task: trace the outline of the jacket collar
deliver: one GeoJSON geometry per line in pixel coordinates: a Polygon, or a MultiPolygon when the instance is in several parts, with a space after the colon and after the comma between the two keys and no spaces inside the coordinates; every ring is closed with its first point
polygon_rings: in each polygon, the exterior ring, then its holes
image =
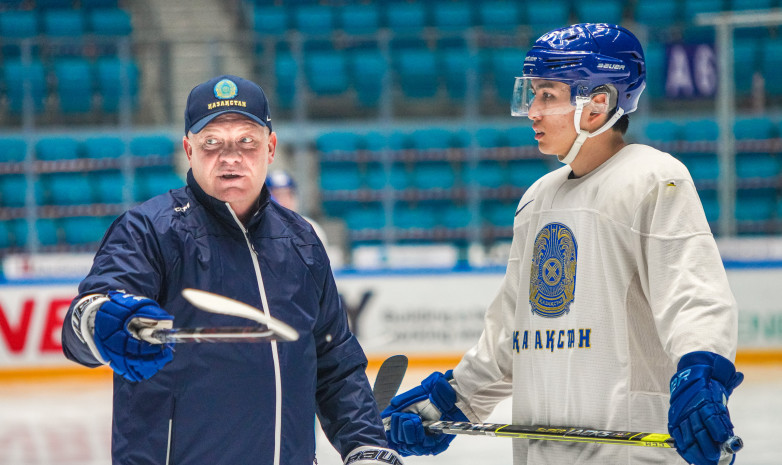
{"type": "MultiPolygon", "coordinates": [[[[188,170],[187,175],[187,184],[190,188],[197,201],[201,204],[213,215],[224,222],[237,227],[237,224],[228,208],[227,203],[211,196],[205,192],[197,182],[192,174],[192,170],[188,170]]],[[[246,229],[254,229],[260,221],[263,213],[270,202],[270,194],[265,184],[264,184],[258,198],[256,211],[245,226],[246,229]]]]}

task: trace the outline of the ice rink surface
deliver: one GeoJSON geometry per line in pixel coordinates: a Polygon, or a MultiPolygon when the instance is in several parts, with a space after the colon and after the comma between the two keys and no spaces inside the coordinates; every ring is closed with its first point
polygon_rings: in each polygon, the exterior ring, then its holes
{"type": "MultiPolygon", "coordinates": [[[[0,465],[110,465],[111,382],[102,380],[86,380],[6,381],[0,378],[0,465]]],[[[739,366],[747,378],[731,397],[729,406],[736,431],[745,441],[745,447],[735,463],[750,465],[779,465],[782,461],[782,447],[777,437],[771,434],[782,415],[782,365],[739,366]]],[[[456,438],[448,450],[437,457],[415,457],[404,459],[407,465],[464,465],[487,464],[496,465],[511,464],[510,440],[501,438],[461,436],[456,438]]],[[[317,457],[319,465],[340,465],[343,461],[319,432],[317,457]]],[[[402,389],[413,387],[429,374],[428,370],[410,369],[402,389]]],[[[509,402],[503,402],[488,421],[501,422],[508,420],[509,402]]],[[[372,382],[376,373],[370,371],[369,376],[372,382]]],[[[603,447],[626,447],[605,444],[603,447]]]]}

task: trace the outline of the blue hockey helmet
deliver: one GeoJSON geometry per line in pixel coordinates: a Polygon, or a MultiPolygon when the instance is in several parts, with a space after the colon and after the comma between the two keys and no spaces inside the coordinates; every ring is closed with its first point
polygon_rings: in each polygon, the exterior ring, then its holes
{"type": "Polygon", "coordinates": [[[586,104],[594,93],[604,92],[609,95],[609,111],[616,108],[621,115],[636,111],[638,101],[645,87],[646,72],[643,49],[637,38],[627,29],[618,25],[599,23],[583,23],[553,30],[540,37],[527,54],[523,66],[523,76],[516,79],[512,104],[512,115],[517,116],[526,116],[534,98],[530,83],[532,79],[559,81],[571,86],[571,104],[577,106],[579,99],[586,104]]]}
{"type": "Polygon", "coordinates": [[[266,180],[266,184],[269,189],[282,188],[289,188],[295,191],[296,187],[296,184],[291,176],[286,172],[282,170],[276,170],[268,172],[266,180]]]}

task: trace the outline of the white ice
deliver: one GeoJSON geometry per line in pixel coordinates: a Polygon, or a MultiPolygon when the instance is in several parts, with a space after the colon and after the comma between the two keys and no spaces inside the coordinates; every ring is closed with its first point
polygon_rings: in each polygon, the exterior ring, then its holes
{"type": "MultiPolygon", "coordinates": [[[[0,378],[0,465],[110,465],[111,384],[102,380],[79,380],[11,381],[0,378]]],[[[739,455],[736,464],[777,465],[782,462],[782,449],[773,433],[782,413],[782,365],[740,367],[747,377],[731,398],[729,406],[736,431],[745,441],[745,448],[739,455]]],[[[448,450],[437,456],[405,458],[406,465],[473,465],[478,464],[511,465],[510,440],[486,437],[461,436],[456,438],[448,450]]],[[[317,458],[320,465],[339,465],[343,462],[322,433],[318,433],[318,445],[317,458]]],[[[426,376],[429,371],[409,370],[402,390],[411,388],[426,376]]],[[[502,422],[509,420],[507,413],[509,405],[508,401],[501,403],[489,421],[502,422]]],[[[369,373],[370,380],[374,380],[374,373],[369,373]]],[[[625,447],[607,445],[603,447],[625,447]]]]}

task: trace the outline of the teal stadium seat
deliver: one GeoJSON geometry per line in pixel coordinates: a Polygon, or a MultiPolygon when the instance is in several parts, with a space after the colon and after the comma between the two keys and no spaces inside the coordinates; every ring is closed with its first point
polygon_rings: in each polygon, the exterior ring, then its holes
{"type": "MultiPolygon", "coordinates": [[[[466,48],[449,48],[447,49],[438,51],[439,67],[441,70],[447,93],[450,98],[456,100],[464,100],[467,90],[467,72],[474,64],[474,60],[471,59],[469,50],[466,48]]],[[[475,77],[479,80],[479,75],[475,77]]]]}
{"type": "Polygon", "coordinates": [[[65,37],[78,38],[83,36],[85,32],[85,18],[81,10],[67,9],[52,9],[43,11],[42,16],[43,33],[51,37],[65,37]]]}
{"type": "Polygon", "coordinates": [[[569,19],[570,15],[570,2],[566,0],[548,0],[545,2],[525,2],[525,17],[532,30],[532,36],[536,38],[547,32],[564,26],[570,23],[569,19]]]}
{"type": "Polygon", "coordinates": [[[347,57],[343,53],[333,50],[328,51],[315,51],[307,53],[305,57],[306,76],[311,90],[317,95],[336,95],[344,93],[348,90],[350,83],[347,67],[347,57]]]}
{"type": "Polygon", "coordinates": [[[90,64],[86,59],[74,57],[57,60],[54,64],[54,73],[56,80],[56,94],[59,101],[59,105],[60,111],[64,114],[84,114],[90,112],[92,108],[93,92],[94,87],[93,82],[93,75],[90,64]]]}
{"type": "Polygon", "coordinates": [[[20,162],[24,161],[26,157],[27,145],[26,141],[24,139],[11,137],[2,137],[0,140],[0,147],[3,147],[0,151],[0,163],[13,162],[20,162]]]}
{"type": "Polygon", "coordinates": [[[132,32],[132,22],[130,13],[124,10],[114,7],[106,7],[92,10],[87,13],[89,30],[94,34],[101,36],[121,36],[123,37],[130,36],[132,32]]]}
{"type": "Polygon", "coordinates": [[[410,98],[415,99],[430,98],[436,95],[439,87],[437,58],[435,52],[427,48],[422,48],[418,49],[404,49],[397,52],[396,59],[396,69],[399,79],[399,84],[404,95],[410,98]]]}
{"type": "Polygon", "coordinates": [[[415,206],[402,203],[396,205],[393,211],[393,221],[395,227],[403,230],[418,229],[433,229],[437,224],[433,209],[426,206],[415,206]]]}
{"type": "Polygon", "coordinates": [[[760,48],[757,38],[735,38],[733,45],[733,54],[734,66],[733,71],[735,86],[735,95],[738,97],[748,97],[751,95],[753,86],[753,78],[755,71],[759,69],[759,57],[758,55],[760,48]]]}
{"type": "Polygon", "coordinates": [[[322,36],[329,35],[333,32],[335,25],[334,11],[330,6],[313,4],[311,5],[301,5],[293,9],[294,26],[301,32],[309,36],[322,36]]]}
{"type": "Polygon", "coordinates": [[[416,129],[407,136],[412,148],[423,151],[428,150],[442,150],[451,148],[455,146],[454,140],[455,134],[449,130],[441,128],[416,129]]]}
{"type": "Polygon", "coordinates": [[[444,31],[462,31],[473,26],[474,24],[472,4],[465,1],[436,1],[432,6],[433,25],[439,30],[444,31]]]}
{"type": "Polygon", "coordinates": [[[53,9],[57,10],[70,9],[74,7],[74,0],[35,0],[35,5],[37,9],[42,10],[48,10],[53,9]]]}
{"type": "Polygon", "coordinates": [[[695,24],[695,15],[702,13],[714,13],[722,11],[724,7],[723,0],[683,0],[682,12],[684,21],[688,24],[695,24]]]}
{"type": "Polygon", "coordinates": [[[702,189],[698,191],[706,218],[709,223],[715,223],[719,220],[720,214],[720,208],[717,191],[713,189],[702,189]]]}
{"type": "Polygon", "coordinates": [[[73,138],[66,136],[52,136],[50,137],[44,137],[38,140],[35,147],[36,157],[37,160],[46,161],[70,160],[79,158],[80,150],[80,142],[73,138]]]}
{"type": "Polygon", "coordinates": [[[330,132],[319,136],[316,141],[316,149],[323,154],[335,153],[351,153],[355,152],[359,149],[362,137],[352,132],[330,132]]]}
{"type": "Polygon", "coordinates": [[[20,248],[26,246],[28,239],[28,229],[27,222],[26,218],[19,218],[12,220],[8,221],[9,225],[9,229],[11,236],[12,241],[15,246],[20,248]]]}
{"type": "Polygon", "coordinates": [[[49,218],[41,218],[36,221],[36,231],[38,243],[43,246],[53,246],[60,243],[61,231],[61,227],[57,220],[49,218]]]}
{"type": "MultiPolygon", "coordinates": [[[[0,37],[3,37],[3,43],[0,49],[4,58],[18,57],[21,56],[21,45],[20,40],[33,38],[37,36],[39,32],[38,25],[38,19],[36,13],[30,10],[10,10],[6,11],[0,11],[0,37]]],[[[33,55],[37,55],[37,46],[32,49],[33,55]]]]}
{"type": "Polygon", "coordinates": [[[744,222],[750,222],[767,221],[773,218],[777,205],[777,198],[775,189],[738,189],[736,197],[735,218],[739,223],[744,222]]]}
{"type": "Polygon", "coordinates": [[[343,32],[350,35],[367,35],[376,34],[380,26],[380,13],[379,6],[375,3],[365,3],[367,4],[345,5],[339,7],[338,16],[340,19],[343,32]]]}
{"type": "Polygon", "coordinates": [[[442,161],[443,162],[419,162],[414,165],[412,175],[413,187],[426,190],[433,189],[450,189],[454,187],[456,183],[456,173],[453,166],[450,163],[442,161]]]}
{"type": "Polygon", "coordinates": [[[765,89],[768,95],[778,98],[782,95],[782,79],[779,79],[778,73],[782,66],[782,38],[776,38],[764,41],[762,45],[762,50],[760,64],[760,69],[764,79],[765,89]]]}
{"type": "Polygon", "coordinates": [[[361,176],[358,165],[352,162],[332,162],[328,163],[322,163],[320,169],[320,188],[324,191],[356,190],[361,187],[361,176]]]}
{"type": "Polygon", "coordinates": [[[526,52],[515,48],[499,48],[486,52],[489,54],[493,79],[497,102],[508,105],[511,99],[515,82],[515,78],[522,75],[522,70],[526,52]]]}
{"type": "Polygon", "coordinates": [[[61,219],[61,223],[64,239],[67,244],[78,245],[94,244],[100,242],[114,217],[105,217],[83,216],[81,217],[68,217],[61,219]]]}
{"type": "Polygon", "coordinates": [[[145,201],[158,195],[163,194],[172,189],[176,189],[184,186],[186,182],[169,167],[151,167],[149,168],[142,168],[137,171],[135,175],[135,189],[134,196],[137,201],[145,201]]]}
{"type": "Polygon", "coordinates": [[[95,202],[102,204],[118,204],[123,202],[123,191],[126,181],[121,171],[117,170],[103,170],[101,171],[94,171],[89,173],[90,179],[95,196],[95,202]]]}
{"type": "Polygon", "coordinates": [[[381,52],[375,49],[360,49],[349,52],[349,72],[351,81],[355,89],[360,106],[370,108],[378,106],[382,94],[384,78],[387,71],[388,65],[381,52]]]}
{"type": "MultiPolygon", "coordinates": [[[[720,169],[715,145],[712,150],[700,151],[686,151],[678,154],[678,158],[683,162],[690,172],[695,181],[716,181],[719,176],[720,169]]],[[[719,135],[719,128],[715,120],[708,119],[686,121],[682,128],[682,136],[684,141],[689,142],[717,142],[719,135]]]]}
{"type": "Polygon", "coordinates": [[[99,9],[114,9],[119,7],[119,0],[80,0],[80,7],[86,10],[99,9]]]}
{"type": "Polygon", "coordinates": [[[733,11],[754,10],[762,10],[769,9],[773,7],[777,4],[776,0],[729,0],[729,9],[733,11]]]}
{"type": "Polygon", "coordinates": [[[424,2],[406,2],[402,3],[386,2],[385,23],[395,34],[406,35],[404,34],[415,35],[420,35],[428,24],[426,12],[426,7],[424,2]]]}
{"type": "Polygon", "coordinates": [[[40,176],[40,181],[43,185],[46,205],[80,205],[91,204],[93,201],[92,190],[86,173],[51,173],[40,176]]]}
{"type": "Polygon", "coordinates": [[[139,71],[137,63],[132,60],[123,65],[122,61],[118,58],[114,57],[104,57],[98,59],[95,64],[96,70],[96,78],[97,90],[101,100],[101,109],[107,113],[116,113],[120,107],[122,96],[128,96],[131,109],[136,108],[138,104],[139,83],[138,82],[139,71]]]}
{"type": "Polygon", "coordinates": [[[385,215],[382,205],[378,203],[363,205],[352,208],[345,214],[345,222],[348,229],[354,231],[358,231],[380,229],[386,226],[385,215]]]}
{"type": "Polygon", "coordinates": [[[12,113],[18,114],[22,113],[25,104],[26,98],[25,88],[24,83],[26,79],[29,83],[30,99],[29,103],[34,111],[40,114],[44,109],[44,103],[46,95],[46,75],[44,66],[40,59],[34,59],[28,64],[23,64],[21,59],[12,58],[4,61],[2,66],[3,72],[4,92],[8,98],[9,108],[12,113]]]}
{"type": "Polygon", "coordinates": [[[537,147],[537,142],[534,137],[535,134],[530,125],[519,126],[515,126],[505,130],[504,135],[509,147],[528,147],[532,146],[537,147]]]}
{"type": "Polygon", "coordinates": [[[478,147],[483,148],[491,148],[506,147],[509,145],[504,133],[502,130],[495,128],[482,128],[476,131],[475,136],[478,147]]]}
{"type": "Polygon", "coordinates": [[[468,207],[461,205],[450,204],[438,210],[438,223],[447,228],[452,229],[466,228],[471,224],[473,216],[471,211],[468,207]]]}
{"type": "Polygon", "coordinates": [[[544,160],[540,159],[527,159],[525,160],[512,160],[508,162],[508,174],[509,182],[512,186],[519,187],[528,187],[551,170],[544,160]]]}
{"type": "MultiPolygon", "coordinates": [[[[665,46],[661,43],[655,42],[644,45],[644,56],[646,61],[647,81],[647,86],[645,90],[646,97],[641,98],[661,99],[665,96],[666,92],[665,86],[666,82],[666,53],[665,46]]],[[[648,5],[654,5],[650,1],[648,5]]]]}
{"type": "Polygon", "coordinates": [[[298,66],[295,59],[290,51],[282,50],[278,50],[275,59],[275,67],[274,71],[275,75],[277,100],[280,107],[288,109],[293,107],[296,96],[296,81],[298,73],[298,66]]]}
{"type": "Polygon", "coordinates": [[[482,211],[484,220],[490,225],[496,227],[512,227],[515,215],[515,211],[518,204],[517,202],[507,202],[489,201],[487,202],[483,202],[482,211]]]}
{"type": "Polygon", "coordinates": [[[6,174],[4,175],[0,175],[0,204],[4,207],[12,207],[17,208],[25,206],[27,183],[24,174],[6,174]]]}
{"type": "Polygon", "coordinates": [[[390,168],[388,175],[385,168],[382,163],[374,162],[367,165],[363,184],[368,188],[376,190],[385,189],[387,180],[391,187],[397,191],[405,189],[410,185],[409,176],[404,165],[400,163],[393,163],[390,168]]]}
{"type": "Polygon", "coordinates": [[[84,151],[84,157],[92,159],[120,158],[125,152],[125,143],[120,137],[112,136],[96,136],[86,138],[83,143],[84,151]]]}
{"type": "Polygon", "coordinates": [[[615,24],[623,24],[623,19],[625,2],[618,0],[577,0],[574,4],[576,14],[577,22],[581,23],[586,22],[595,22],[615,24]]]}
{"type": "Polygon", "coordinates": [[[633,10],[635,22],[639,23],[651,28],[662,29],[667,29],[673,27],[681,17],[680,4],[679,0],[655,0],[654,2],[648,1],[642,1],[636,2],[633,10]]]}
{"type": "Polygon", "coordinates": [[[771,139],[776,136],[776,129],[774,124],[769,118],[764,117],[740,118],[734,124],[734,134],[739,146],[736,156],[736,174],[739,179],[748,178],[776,178],[780,172],[779,162],[775,153],[767,151],[761,152],[741,149],[742,141],[763,140],[771,139]]]}
{"type": "Polygon", "coordinates": [[[644,134],[646,139],[653,143],[671,143],[682,139],[682,127],[674,121],[668,120],[652,120],[647,123],[644,128],[644,134]]]}
{"type": "Polygon", "coordinates": [[[141,135],[133,137],[130,143],[130,151],[133,156],[140,157],[148,157],[152,156],[165,157],[170,157],[174,152],[174,142],[170,136],[161,134],[150,134],[148,135],[141,135]]]}
{"type": "Polygon", "coordinates": [[[481,160],[477,165],[474,170],[470,170],[465,164],[464,168],[466,171],[463,177],[466,185],[474,182],[478,187],[493,188],[500,187],[508,183],[506,175],[507,171],[505,167],[499,162],[495,160],[481,160]]]}
{"type": "Polygon", "coordinates": [[[253,29],[255,33],[263,37],[274,37],[284,35],[288,30],[290,26],[288,13],[285,7],[281,6],[265,5],[260,5],[255,7],[253,14],[253,29]]]}
{"type": "Polygon", "coordinates": [[[515,31],[523,22],[520,15],[519,3],[507,1],[489,1],[487,2],[479,2],[478,7],[478,22],[482,27],[485,32],[489,32],[498,33],[496,32],[506,33],[515,31]]]}

